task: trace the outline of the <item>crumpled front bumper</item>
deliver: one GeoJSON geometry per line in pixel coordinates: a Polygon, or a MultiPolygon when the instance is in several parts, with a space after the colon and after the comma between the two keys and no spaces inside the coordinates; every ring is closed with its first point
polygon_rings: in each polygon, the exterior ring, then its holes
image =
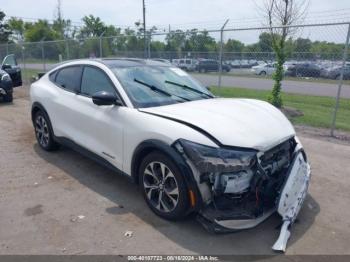
{"type": "Polygon", "coordinates": [[[208,231],[217,233],[232,232],[238,231],[255,227],[277,211],[282,218],[283,225],[281,229],[280,236],[274,245],[272,250],[285,252],[287,242],[290,236],[288,228],[292,225],[296,218],[306,197],[308,189],[309,182],[311,175],[310,165],[308,164],[302,151],[300,150],[294,154],[293,160],[287,173],[287,178],[282,188],[275,208],[266,211],[260,216],[256,218],[224,219],[217,217],[209,212],[201,212],[197,218],[208,231]]]}

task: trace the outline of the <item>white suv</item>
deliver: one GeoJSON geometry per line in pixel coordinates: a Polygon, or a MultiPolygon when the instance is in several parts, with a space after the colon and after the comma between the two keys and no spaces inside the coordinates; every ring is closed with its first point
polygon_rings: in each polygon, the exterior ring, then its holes
{"type": "Polygon", "coordinates": [[[47,151],[58,149],[60,144],[68,146],[131,178],[140,185],[147,204],[159,216],[169,219],[181,218],[192,212],[196,212],[200,221],[209,229],[219,232],[251,228],[263,221],[277,210],[286,225],[282,227],[281,236],[274,249],[284,250],[289,226],[295,219],[306,195],[310,173],[305,153],[290,122],[279,110],[265,102],[257,100],[216,98],[204,87],[181,69],[157,61],[134,59],[107,59],[102,60],[80,60],[64,63],[53,69],[32,85],[30,92],[32,107],[31,113],[36,136],[40,146],[47,151]]]}

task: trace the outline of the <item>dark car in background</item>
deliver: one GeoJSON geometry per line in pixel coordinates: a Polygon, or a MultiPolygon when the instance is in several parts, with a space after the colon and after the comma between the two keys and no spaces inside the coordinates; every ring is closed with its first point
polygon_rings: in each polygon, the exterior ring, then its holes
{"type": "MultiPolygon", "coordinates": [[[[332,79],[340,79],[342,66],[339,65],[337,66],[335,66],[327,68],[321,70],[321,77],[332,79]]],[[[344,79],[350,79],[350,63],[346,63],[344,67],[343,78],[344,79]]]]}
{"type": "Polygon", "coordinates": [[[11,78],[13,85],[13,87],[21,86],[22,85],[22,81],[21,70],[14,55],[12,54],[10,54],[5,57],[2,62],[1,67],[2,70],[8,73],[11,78]]]}
{"type": "Polygon", "coordinates": [[[9,74],[5,71],[0,69],[0,99],[1,97],[4,102],[12,102],[13,98],[13,83],[9,74]]]}
{"type": "Polygon", "coordinates": [[[319,77],[321,72],[321,68],[317,65],[312,63],[299,63],[301,64],[296,64],[289,66],[285,73],[287,76],[306,77],[319,77]]]}
{"type": "MultiPolygon", "coordinates": [[[[218,72],[219,70],[219,62],[216,60],[206,59],[202,59],[204,60],[199,60],[195,68],[196,71],[201,72],[207,72],[214,71],[218,72]]],[[[231,68],[229,65],[223,63],[222,66],[222,71],[230,72],[231,68]]]]}

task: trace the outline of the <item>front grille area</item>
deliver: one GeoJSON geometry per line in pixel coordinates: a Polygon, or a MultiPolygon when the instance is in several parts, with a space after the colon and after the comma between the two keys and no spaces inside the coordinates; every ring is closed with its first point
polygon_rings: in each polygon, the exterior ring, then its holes
{"type": "Polygon", "coordinates": [[[259,159],[260,160],[260,164],[268,176],[269,175],[273,175],[277,172],[278,172],[285,168],[288,168],[292,160],[292,155],[294,151],[296,144],[295,140],[296,139],[292,138],[284,142],[265,152],[259,159]]]}

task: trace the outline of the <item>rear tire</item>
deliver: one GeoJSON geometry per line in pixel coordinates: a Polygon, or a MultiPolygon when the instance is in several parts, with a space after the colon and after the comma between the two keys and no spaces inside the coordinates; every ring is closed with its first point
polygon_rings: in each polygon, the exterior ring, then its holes
{"type": "Polygon", "coordinates": [[[143,195],[147,204],[153,212],[159,216],[168,220],[177,220],[183,218],[188,214],[189,202],[188,190],[184,179],[176,164],[167,156],[159,152],[152,152],[142,160],[139,170],[139,183],[141,186],[143,195]]]}
{"type": "Polygon", "coordinates": [[[13,95],[11,92],[10,94],[4,95],[3,98],[4,102],[11,103],[13,100],[13,95]]]}
{"type": "Polygon", "coordinates": [[[47,114],[42,111],[37,111],[34,117],[33,123],[36,137],[37,141],[41,148],[47,151],[53,151],[58,149],[59,148],[59,144],[58,143],[54,141],[54,137],[51,124],[47,114]]]}
{"type": "Polygon", "coordinates": [[[266,76],[266,72],[264,71],[262,71],[258,74],[261,76],[266,76]]]}

